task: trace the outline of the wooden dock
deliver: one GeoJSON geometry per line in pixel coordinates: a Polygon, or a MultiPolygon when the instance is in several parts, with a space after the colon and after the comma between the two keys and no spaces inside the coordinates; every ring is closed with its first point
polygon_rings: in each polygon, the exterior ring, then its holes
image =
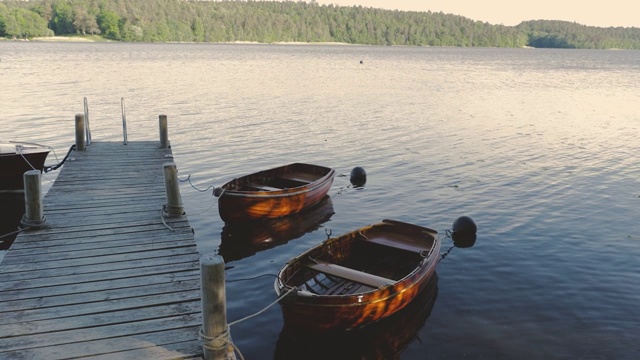
{"type": "Polygon", "coordinates": [[[162,209],[166,201],[163,164],[173,162],[171,149],[161,149],[158,142],[94,142],[83,151],[73,151],[43,201],[44,228],[22,231],[5,256],[0,268],[0,359],[57,359],[80,358],[103,359],[187,359],[203,357],[202,343],[198,335],[202,323],[200,285],[199,256],[191,227],[186,216],[162,217],[162,209]]]}

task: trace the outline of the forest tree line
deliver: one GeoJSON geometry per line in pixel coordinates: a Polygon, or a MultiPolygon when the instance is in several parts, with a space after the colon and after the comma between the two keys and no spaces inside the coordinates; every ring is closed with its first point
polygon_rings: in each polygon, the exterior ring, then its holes
{"type": "Polygon", "coordinates": [[[611,27],[607,28],[587,26],[572,22],[552,20],[538,20],[526,21],[516,26],[496,25],[442,12],[426,12],[387,10],[358,6],[319,5],[314,1],[246,1],[234,0],[212,1],[158,0],[0,0],[0,37],[19,39],[48,36],[93,35],[110,40],[132,42],[234,42],[238,41],[268,43],[281,42],[334,42],[354,44],[424,46],[489,47],[516,47],[606,49],[640,49],[640,28],[611,27]]]}

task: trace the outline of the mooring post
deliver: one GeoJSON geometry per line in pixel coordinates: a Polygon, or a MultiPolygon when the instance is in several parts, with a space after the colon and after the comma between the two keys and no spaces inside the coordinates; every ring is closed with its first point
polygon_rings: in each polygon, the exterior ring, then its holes
{"type": "Polygon", "coordinates": [[[26,227],[39,228],[44,224],[45,220],[43,214],[41,184],[41,172],[38,170],[29,170],[23,174],[25,201],[25,213],[20,225],[26,227]]]}
{"type": "Polygon", "coordinates": [[[201,336],[204,342],[203,346],[204,360],[228,360],[233,353],[227,321],[226,310],[225,276],[224,271],[225,266],[223,258],[219,255],[210,254],[204,255],[200,258],[202,315],[203,320],[201,336]]]}
{"type": "Polygon", "coordinates": [[[165,184],[167,202],[165,206],[165,210],[168,217],[178,217],[184,214],[179,188],[176,164],[172,162],[163,164],[165,184]]]}
{"type": "Polygon", "coordinates": [[[75,119],[75,127],[76,147],[75,151],[85,151],[85,127],[84,114],[76,114],[75,119]]]}
{"type": "Polygon", "coordinates": [[[165,149],[169,147],[168,134],[168,129],[167,116],[165,115],[159,115],[159,119],[160,141],[160,148],[165,149]]]}

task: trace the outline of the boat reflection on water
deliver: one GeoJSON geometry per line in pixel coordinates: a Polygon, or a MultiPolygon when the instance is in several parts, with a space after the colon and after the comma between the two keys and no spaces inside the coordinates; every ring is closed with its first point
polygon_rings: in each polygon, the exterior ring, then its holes
{"type": "Polygon", "coordinates": [[[231,261],[238,260],[251,256],[261,251],[285,244],[289,241],[300,237],[307,233],[317,229],[331,218],[334,213],[333,203],[329,196],[325,196],[317,205],[303,212],[275,219],[258,220],[249,222],[242,222],[226,223],[222,230],[221,237],[221,242],[218,252],[227,263],[231,261]]]}
{"type": "Polygon", "coordinates": [[[8,249],[18,235],[18,229],[25,211],[25,196],[23,192],[5,192],[0,194],[0,250],[4,250],[8,249]]]}
{"type": "Polygon", "coordinates": [[[304,331],[303,329],[283,327],[276,345],[274,360],[306,359],[359,360],[384,359],[398,359],[401,353],[411,342],[417,338],[418,331],[424,326],[436,301],[438,289],[437,285],[438,277],[435,272],[430,281],[423,291],[406,307],[390,317],[358,330],[321,333],[304,331]]]}

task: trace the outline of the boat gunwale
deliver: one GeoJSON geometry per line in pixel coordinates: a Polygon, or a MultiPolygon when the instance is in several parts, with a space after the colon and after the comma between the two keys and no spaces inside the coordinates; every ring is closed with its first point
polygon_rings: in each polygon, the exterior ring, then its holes
{"type": "Polygon", "coordinates": [[[0,150],[1,151],[3,145],[7,145],[14,148],[14,152],[0,152],[0,153],[0,156],[8,156],[23,155],[40,154],[45,153],[48,155],[51,151],[51,147],[36,143],[29,142],[15,141],[9,141],[5,142],[0,140],[0,150]],[[20,145],[30,146],[32,147],[21,149],[24,151],[17,151],[20,145]]]}
{"type": "Polygon", "coordinates": [[[285,189],[273,190],[261,190],[249,191],[229,190],[225,189],[223,194],[219,196],[230,196],[252,198],[250,197],[261,198],[271,198],[286,197],[302,195],[306,193],[314,191],[323,186],[332,179],[334,171],[332,169],[331,172],[319,179],[304,185],[285,189]]]}
{"type": "Polygon", "coordinates": [[[332,182],[335,175],[335,169],[320,165],[296,162],[281,166],[244,175],[226,182],[221,187],[224,191],[219,197],[228,196],[251,198],[275,198],[282,197],[297,196],[317,190],[320,187],[325,186],[327,182],[332,182]],[[306,167],[320,169],[326,171],[323,175],[303,185],[277,190],[242,190],[228,189],[233,183],[238,182],[258,176],[262,174],[269,174],[276,173],[280,170],[293,167],[306,167]]]}

